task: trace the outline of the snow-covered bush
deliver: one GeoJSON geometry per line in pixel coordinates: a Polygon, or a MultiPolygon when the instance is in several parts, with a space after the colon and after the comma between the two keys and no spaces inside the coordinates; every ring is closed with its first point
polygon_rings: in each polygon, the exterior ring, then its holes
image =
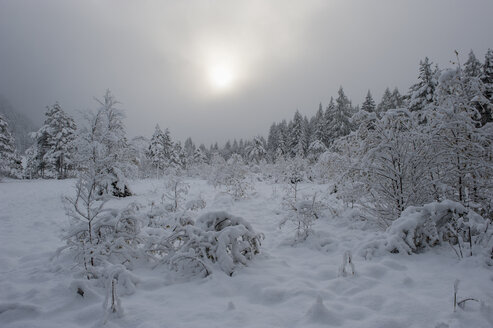
{"type": "Polygon", "coordinates": [[[320,213],[322,206],[322,204],[316,200],[316,195],[313,195],[311,199],[307,199],[299,200],[289,206],[287,216],[280,222],[280,228],[288,222],[292,223],[296,228],[295,242],[305,241],[311,233],[313,233],[312,227],[314,224],[316,219],[320,218],[320,213]]]}
{"type": "Polygon", "coordinates": [[[141,238],[140,234],[142,225],[140,215],[138,214],[139,206],[135,204],[131,204],[125,209],[121,211],[111,210],[104,207],[108,199],[97,192],[98,184],[94,179],[88,180],[80,179],[76,185],[76,197],[64,197],[66,211],[71,221],[65,235],[67,245],[59,251],[70,250],[74,252],[74,257],[84,269],[84,274],[89,278],[99,278],[107,266],[113,264],[124,264],[128,267],[132,267],[134,260],[142,257],[141,250],[139,246],[141,238]]]}
{"type": "Polygon", "coordinates": [[[216,266],[228,275],[232,275],[236,270],[239,265],[246,265],[260,250],[260,243],[263,235],[256,233],[248,222],[242,218],[231,215],[225,212],[210,212],[199,217],[196,221],[194,225],[186,225],[176,230],[174,234],[167,239],[168,245],[175,245],[176,249],[170,255],[169,262],[172,267],[179,271],[189,271],[183,273],[209,275],[212,271],[212,267],[216,266]]]}
{"type": "Polygon", "coordinates": [[[183,205],[189,190],[189,185],[183,181],[183,179],[178,175],[171,175],[166,184],[166,190],[162,197],[162,201],[166,204],[169,211],[174,212],[178,211],[183,205]],[[170,203],[166,203],[167,200],[170,203]]]}
{"type": "Polygon", "coordinates": [[[185,203],[185,209],[187,210],[196,211],[202,209],[206,207],[206,203],[204,199],[202,197],[198,197],[198,198],[191,199],[185,203]]]}
{"type": "Polygon", "coordinates": [[[475,246],[479,252],[492,252],[493,232],[488,221],[473,211],[456,202],[446,200],[441,202],[435,202],[418,207],[410,207],[403,211],[402,215],[396,220],[392,224],[386,232],[387,236],[385,243],[385,247],[388,251],[411,254],[421,252],[427,248],[446,243],[450,244],[459,258],[473,254],[475,246]]]}

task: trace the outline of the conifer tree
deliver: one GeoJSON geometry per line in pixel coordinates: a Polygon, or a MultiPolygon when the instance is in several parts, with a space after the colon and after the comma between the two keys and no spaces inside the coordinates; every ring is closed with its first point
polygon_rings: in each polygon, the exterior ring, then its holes
{"type": "Polygon", "coordinates": [[[264,139],[259,136],[255,136],[252,142],[247,149],[248,158],[249,160],[254,162],[257,164],[261,162],[265,157],[267,153],[264,146],[264,139]]]}
{"type": "Polygon", "coordinates": [[[314,118],[313,131],[311,140],[312,142],[316,140],[317,140],[325,144],[324,141],[327,139],[326,134],[326,127],[323,108],[322,107],[322,103],[319,103],[319,108],[314,118]]]}
{"type": "Polygon", "coordinates": [[[330,124],[330,135],[333,140],[338,138],[349,134],[351,130],[351,118],[353,109],[352,108],[351,103],[347,96],[346,96],[342,87],[340,87],[336,101],[334,115],[330,124]]]}
{"type": "Polygon", "coordinates": [[[15,140],[10,131],[7,121],[0,114],[0,178],[3,176],[20,177],[22,170],[21,160],[16,150],[15,144],[15,140]]]}
{"type": "Polygon", "coordinates": [[[58,178],[65,178],[67,175],[67,171],[71,166],[73,158],[74,148],[73,142],[75,138],[76,128],[74,120],[66,114],[58,103],[55,103],[52,107],[47,106],[46,118],[44,125],[38,132],[39,135],[47,134],[46,135],[47,150],[42,159],[47,163],[48,168],[57,172],[58,178]]]}
{"type": "Polygon", "coordinates": [[[159,178],[159,172],[163,170],[166,166],[167,162],[165,151],[165,143],[164,138],[165,138],[164,134],[160,128],[158,124],[156,124],[155,131],[151,139],[147,155],[152,164],[156,169],[156,174],[159,178]]]}
{"type": "Polygon", "coordinates": [[[400,93],[397,87],[395,87],[391,95],[391,108],[394,109],[403,108],[404,106],[404,99],[402,95],[400,93]]]}
{"type": "Polygon", "coordinates": [[[328,105],[324,113],[324,126],[325,124],[324,131],[324,140],[322,140],[326,146],[327,148],[332,141],[333,141],[331,136],[330,129],[331,124],[335,114],[335,105],[333,97],[331,97],[328,105]]]}
{"type": "Polygon", "coordinates": [[[376,109],[377,115],[380,117],[382,117],[384,113],[390,109],[394,109],[393,106],[393,99],[392,94],[389,88],[387,87],[384,92],[381,100],[376,109]]]}
{"type": "Polygon", "coordinates": [[[473,51],[471,50],[468,56],[468,60],[464,63],[464,67],[463,72],[465,76],[470,77],[480,77],[482,73],[482,66],[481,62],[477,59],[473,51]]]}
{"type": "Polygon", "coordinates": [[[433,103],[433,98],[438,82],[437,75],[439,74],[438,67],[432,68],[433,63],[429,61],[427,56],[424,61],[420,61],[419,74],[418,78],[418,82],[411,87],[409,93],[409,109],[412,111],[419,111],[425,109],[429,105],[433,103]]]}
{"type": "Polygon", "coordinates": [[[376,105],[369,89],[365,99],[365,100],[362,105],[361,110],[363,110],[370,113],[375,112],[376,106],[376,105]]]}
{"type": "Polygon", "coordinates": [[[485,105],[481,112],[481,124],[483,125],[487,123],[493,121],[493,50],[489,48],[485,56],[485,60],[483,66],[483,71],[481,77],[482,82],[484,86],[484,94],[485,98],[490,102],[485,105]]]}
{"type": "Polygon", "coordinates": [[[295,113],[293,120],[289,125],[289,149],[292,157],[297,156],[304,157],[306,148],[305,149],[306,139],[306,132],[305,123],[303,118],[298,110],[295,113]]]}

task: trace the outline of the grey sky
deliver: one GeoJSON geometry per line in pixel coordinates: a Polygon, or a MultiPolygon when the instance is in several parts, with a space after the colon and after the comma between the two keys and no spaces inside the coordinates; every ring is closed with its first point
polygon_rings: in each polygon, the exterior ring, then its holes
{"type": "Polygon", "coordinates": [[[198,143],[222,142],[229,138],[246,138],[265,133],[272,122],[291,117],[296,109],[307,115],[313,115],[320,101],[326,105],[331,95],[335,96],[340,84],[355,104],[361,103],[369,88],[378,102],[386,86],[397,86],[403,93],[416,79],[419,60],[427,56],[444,67],[453,59],[456,48],[464,59],[471,48],[482,61],[486,49],[493,46],[493,0],[424,0],[402,1],[393,0],[295,1],[191,1],[100,1],[0,0],[0,93],[7,97],[15,107],[32,114],[33,120],[40,122],[46,106],[58,100],[69,113],[95,107],[93,96],[101,96],[108,87],[121,102],[127,116],[126,124],[130,136],[141,135],[150,136],[156,123],[171,130],[173,137],[184,140],[189,135],[198,143]],[[233,66],[233,81],[227,90],[214,90],[207,77],[211,66],[224,61],[233,66]]]}

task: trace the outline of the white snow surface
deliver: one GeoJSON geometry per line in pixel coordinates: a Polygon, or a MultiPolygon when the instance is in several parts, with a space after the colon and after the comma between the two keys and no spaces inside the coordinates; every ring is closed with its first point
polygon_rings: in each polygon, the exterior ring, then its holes
{"type": "MultiPolygon", "coordinates": [[[[248,221],[256,232],[265,234],[260,254],[230,277],[218,270],[208,277],[176,282],[165,266],[135,268],[132,273],[139,279],[134,294],[120,296],[124,314],[104,321],[104,289],[89,288],[87,281],[74,279],[72,272],[75,261],[62,257],[56,258],[55,251],[65,243],[61,240],[62,228],[68,224],[60,196],[73,193],[74,180],[5,181],[0,184],[0,327],[139,327],[143,328],[166,327],[353,327],[377,328],[393,327],[493,327],[493,269],[486,266],[480,257],[469,257],[459,261],[450,248],[439,247],[418,255],[393,254],[382,251],[364,259],[362,247],[382,237],[382,232],[361,220],[356,209],[346,209],[331,198],[324,200],[329,207],[313,226],[315,233],[303,242],[293,245],[294,228],[287,225],[279,230],[279,223],[287,213],[282,206],[281,186],[258,182],[255,186],[256,193],[246,200],[234,201],[203,181],[190,179],[190,199],[202,197],[208,205],[197,214],[215,211],[225,211],[248,221]],[[459,298],[474,297],[482,302],[467,302],[465,309],[453,310],[454,282],[460,279],[459,298]],[[338,275],[345,251],[351,251],[356,274],[344,277],[338,275]],[[77,288],[82,286],[85,291],[84,298],[77,294],[77,288]]],[[[132,188],[136,196],[110,201],[109,207],[120,208],[135,201],[147,206],[152,201],[159,202],[166,183],[158,180],[133,181],[132,188]]],[[[302,185],[303,192],[326,193],[327,185],[302,185]]]]}

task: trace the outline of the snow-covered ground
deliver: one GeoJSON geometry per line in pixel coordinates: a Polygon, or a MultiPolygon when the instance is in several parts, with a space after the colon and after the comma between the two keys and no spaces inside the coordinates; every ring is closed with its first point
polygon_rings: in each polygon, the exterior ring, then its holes
{"type": "MultiPolygon", "coordinates": [[[[294,235],[294,228],[288,224],[279,230],[279,223],[286,214],[281,205],[282,186],[257,182],[255,194],[248,199],[234,202],[225,201],[226,197],[216,197],[218,192],[204,181],[190,180],[190,196],[201,194],[207,203],[205,211],[223,209],[250,222],[255,230],[265,235],[260,254],[246,267],[242,268],[231,277],[216,271],[210,277],[182,282],[170,281],[167,267],[137,268],[132,272],[141,279],[134,294],[122,297],[124,316],[103,322],[103,292],[88,292],[82,297],[76,293],[69,263],[61,262],[54,256],[56,249],[63,245],[61,230],[67,223],[60,196],[73,193],[74,180],[41,180],[37,181],[3,181],[0,185],[0,327],[91,327],[103,325],[110,327],[288,327],[441,327],[493,327],[493,270],[485,265],[480,257],[468,257],[460,262],[450,248],[437,248],[423,254],[410,256],[399,254],[379,253],[368,259],[361,257],[361,247],[381,232],[355,218],[354,211],[338,209],[334,212],[325,211],[313,227],[317,233],[304,243],[293,246],[290,241],[294,235]],[[454,281],[460,279],[459,298],[472,297],[482,302],[467,302],[465,309],[453,310],[454,281]],[[356,275],[339,276],[344,252],[352,251],[356,275]]],[[[121,207],[135,200],[147,206],[152,200],[159,201],[164,183],[156,180],[134,181],[135,196],[110,202],[110,206],[121,207]]],[[[305,191],[312,188],[324,191],[325,186],[304,185],[305,191]]]]}

